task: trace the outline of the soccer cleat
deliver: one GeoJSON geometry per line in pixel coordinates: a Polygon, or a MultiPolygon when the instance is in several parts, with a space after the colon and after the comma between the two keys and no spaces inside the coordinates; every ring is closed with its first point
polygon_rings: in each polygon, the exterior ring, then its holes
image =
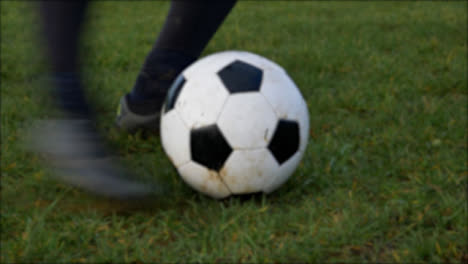
{"type": "Polygon", "coordinates": [[[133,132],[138,129],[146,129],[155,132],[159,132],[160,114],[161,114],[162,100],[161,102],[153,100],[143,101],[136,103],[131,103],[129,99],[129,93],[121,98],[120,103],[117,110],[117,114],[115,122],[118,127],[129,132],[133,132]]]}
{"type": "Polygon", "coordinates": [[[95,194],[111,198],[124,199],[139,199],[155,195],[163,194],[164,190],[161,186],[154,186],[135,180],[130,172],[114,157],[112,157],[103,144],[103,140],[95,129],[91,121],[87,119],[57,119],[53,120],[43,120],[36,123],[30,136],[30,146],[35,151],[43,155],[49,163],[54,176],[61,181],[95,194]]]}

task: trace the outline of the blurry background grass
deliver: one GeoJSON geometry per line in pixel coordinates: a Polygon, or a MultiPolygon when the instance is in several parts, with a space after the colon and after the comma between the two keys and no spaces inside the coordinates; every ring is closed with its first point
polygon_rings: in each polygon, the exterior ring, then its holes
{"type": "Polygon", "coordinates": [[[242,198],[215,201],[193,191],[182,182],[163,153],[158,137],[120,133],[112,127],[116,108],[120,96],[129,91],[144,58],[161,27],[168,8],[168,2],[96,2],[90,14],[89,30],[84,40],[86,84],[99,112],[100,127],[119,152],[137,171],[146,172],[172,186],[172,194],[157,201],[149,208],[99,199],[66,186],[49,178],[42,159],[21,149],[21,135],[34,119],[48,117],[50,100],[38,83],[44,72],[44,63],[37,40],[39,33],[32,2],[1,1],[1,188],[1,262],[10,262],[133,261],[142,262],[266,262],[340,261],[365,262],[468,261],[466,232],[467,140],[467,2],[268,2],[242,2],[237,5],[203,54],[232,49],[251,51],[267,57],[283,65],[301,89],[309,105],[311,130],[307,153],[295,174],[281,189],[269,196],[242,198]]]}

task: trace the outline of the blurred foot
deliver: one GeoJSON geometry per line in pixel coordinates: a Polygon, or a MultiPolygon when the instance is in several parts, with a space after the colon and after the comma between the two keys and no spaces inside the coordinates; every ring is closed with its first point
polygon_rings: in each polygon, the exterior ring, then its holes
{"type": "Polygon", "coordinates": [[[60,180],[89,192],[99,195],[111,198],[124,199],[137,199],[149,196],[158,192],[158,189],[145,183],[137,182],[130,172],[117,161],[116,158],[111,156],[103,144],[104,140],[100,136],[90,120],[84,119],[56,119],[38,121],[32,131],[31,140],[32,148],[37,152],[45,156],[51,167],[54,176],[60,180]]]}

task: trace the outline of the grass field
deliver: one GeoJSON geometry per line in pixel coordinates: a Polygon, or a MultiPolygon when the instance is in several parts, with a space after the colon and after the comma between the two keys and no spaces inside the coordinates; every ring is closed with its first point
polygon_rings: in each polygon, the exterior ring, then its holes
{"type": "Polygon", "coordinates": [[[34,119],[48,117],[50,100],[37,84],[44,73],[44,62],[37,41],[37,24],[31,2],[1,1],[1,262],[134,262],[409,262],[467,262],[467,136],[467,2],[461,2],[268,2],[242,2],[237,5],[203,54],[232,49],[252,51],[267,57],[284,66],[301,89],[309,105],[311,131],[308,149],[297,171],[285,185],[271,195],[256,197],[238,197],[217,201],[194,192],[181,180],[164,154],[158,136],[128,135],[113,128],[113,119],[119,97],[130,90],[140,66],[161,27],[168,8],[168,2],[118,2],[102,1],[95,3],[83,48],[89,56],[83,59],[89,92],[99,111],[100,127],[125,160],[137,171],[149,173],[170,186],[171,194],[146,207],[97,198],[64,185],[50,178],[41,158],[22,149],[22,134],[34,119]]]}

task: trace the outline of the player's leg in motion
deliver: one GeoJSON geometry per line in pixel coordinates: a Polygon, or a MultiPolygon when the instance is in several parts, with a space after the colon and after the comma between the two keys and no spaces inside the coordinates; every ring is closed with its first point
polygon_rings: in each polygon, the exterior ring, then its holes
{"type": "Polygon", "coordinates": [[[89,107],[85,100],[83,90],[81,86],[78,69],[78,47],[80,34],[86,10],[88,5],[87,1],[74,1],[69,3],[40,1],[40,11],[42,22],[44,37],[44,42],[51,69],[51,76],[50,80],[53,87],[53,93],[57,98],[57,102],[61,108],[69,115],[76,117],[88,117],[90,113],[89,107]]]}
{"type": "Polygon", "coordinates": [[[48,156],[55,173],[61,180],[95,193],[107,196],[119,198],[142,197],[153,191],[149,186],[130,180],[129,173],[111,158],[101,138],[94,125],[92,110],[86,101],[79,74],[80,70],[77,52],[81,28],[87,5],[86,1],[44,1],[39,3],[39,7],[42,21],[44,40],[51,69],[49,86],[52,90],[59,108],[63,113],[58,118],[40,121],[33,133],[35,146],[39,152],[48,156]]]}
{"type": "Polygon", "coordinates": [[[171,84],[177,76],[182,71],[199,57],[209,41],[218,29],[235,4],[237,0],[209,1],[173,1],[164,25],[152,49],[147,56],[135,83],[132,91],[121,99],[116,121],[117,125],[123,129],[130,130],[143,127],[157,130],[159,123],[160,112],[167,92],[171,84]]]}

